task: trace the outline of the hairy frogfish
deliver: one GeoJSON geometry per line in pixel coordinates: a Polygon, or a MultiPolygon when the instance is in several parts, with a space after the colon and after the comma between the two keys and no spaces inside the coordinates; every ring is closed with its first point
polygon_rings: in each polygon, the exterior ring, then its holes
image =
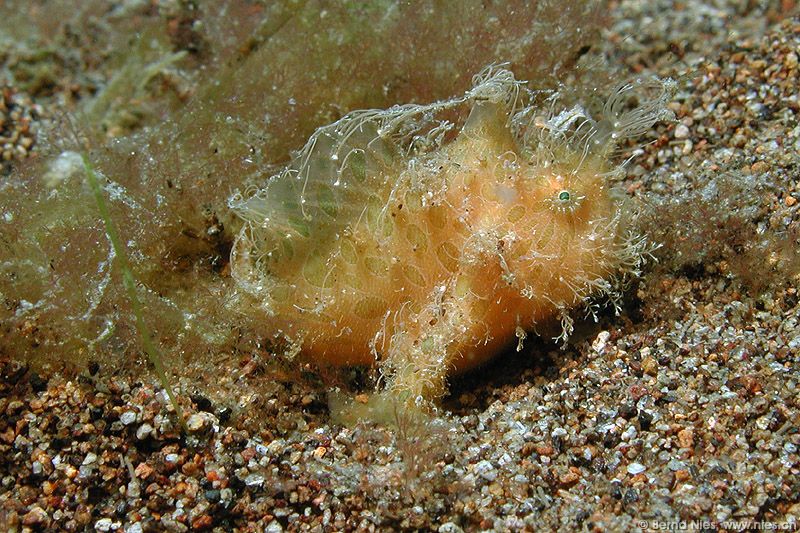
{"type": "Polygon", "coordinates": [[[398,105],[385,110],[359,110],[317,130],[286,168],[252,189],[234,195],[229,203],[244,222],[231,253],[231,271],[240,292],[268,326],[312,362],[337,365],[379,365],[387,393],[422,402],[445,394],[447,376],[473,368],[521,341],[539,321],[561,320],[564,336],[571,331],[570,310],[602,297],[617,301],[622,280],[637,273],[651,245],[631,228],[628,204],[609,186],[609,177],[621,169],[612,160],[622,140],[639,135],[670,114],[666,108],[674,82],[637,78],[616,87],[594,116],[581,104],[559,110],[560,98],[530,90],[506,68],[492,65],[474,78],[473,87],[462,96],[423,105],[398,105]]]}

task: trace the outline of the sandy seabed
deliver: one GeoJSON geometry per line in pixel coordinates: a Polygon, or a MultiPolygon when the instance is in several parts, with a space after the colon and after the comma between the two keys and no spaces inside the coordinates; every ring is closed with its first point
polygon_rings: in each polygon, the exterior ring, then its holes
{"type": "MultiPolygon", "coordinates": [[[[364,423],[348,428],[330,422],[324,383],[295,368],[277,369],[256,358],[234,360],[235,371],[216,377],[218,393],[206,394],[187,377],[178,377],[178,389],[197,392],[184,398],[189,434],[181,435],[155,377],[115,372],[95,364],[75,375],[43,375],[0,353],[0,526],[8,531],[309,531],[376,530],[493,531],[715,529],[730,531],[762,529],[796,530],[800,525],[800,367],[800,299],[797,292],[798,209],[800,21],[790,16],[794,2],[750,6],[745,2],[614,2],[602,47],[608,58],[630,71],[680,79],[672,107],[678,121],[656,126],[643,148],[634,151],[619,185],[651,207],[642,217],[662,246],[642,280],[635,284],[620,315],[603,311],[598,322],[582,322],[565,351],[546,341],[531,341],[520,354],[508,354],[478,374],[459,378],[433,421],[400,414],[395,429],[364,423]]],[[[20,113],[42,113],[20,99],[20,113]]],[[[31,147],[22,131],[18,146],[31,147]]]]}

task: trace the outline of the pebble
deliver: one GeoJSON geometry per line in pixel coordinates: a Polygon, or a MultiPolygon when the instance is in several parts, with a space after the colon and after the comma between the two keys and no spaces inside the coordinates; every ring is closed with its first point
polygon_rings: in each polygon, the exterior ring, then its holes
{"type": "Polygon", "coordinates": [[[213,425],[217,423],[216,417],[210,413],[204,412],[200,412],[190,415],[187,421],[187,427],[190,432],[197,433],[210,429],[213,425]]]}
{"type": "Polygon", "coordinates": [[[22,518],[23,525],[28,526],[35,526],[43,523],[49,520],[48,514],[40,507],[37,505],[31,508],[22,518]]]}
{"type": "Polygon", "coordinates": [[[126,426],[131,424],[135,422],[137,416],[135,412],[131,411],[124,411],[120,416],[120,421],[126,426]]]}
{"type": "Polygon", "coordinates": [[[592,348],[596,353],[601,354],[604,352],[607,343],[610,337],[610,332],[606,331],[601,331],[596,337],[592,343],[592,348]]]}
{"type": "Polygon", "coordinates": [[[135,468],[134,473],[137,478],[145,480],[151,476],[153,472],[153,468],[149,464],[142,462],[135,468]]]}
{"type": "Polygon", "coordinates": [[[685,428],[678,432],[678,441],[681,448],[691,448],[694,443],[694,433],[693,429],[689,428],[685,428]]]}
{"type": "Polygon", "coordinates": [[[639,463],[633,462],[635,463],[630,463],[627,467],[627,472],[632,475],[636,475],[645,471],[646,467],[640,463],[639,463]]]}
{"type": "Polygon", "coordinates": [[[684,124],[678,124],[674,131],[674,137],[677,139],[685,139],[689,137],[690,133],[689,128],[684,124]]]}
{"type": "Polygon", "coordinates": [[[265,529],[265,533],[282,533],[284,530],[280,523],[275,520],[273,520],[273,521],[269,523],[265,529]]]}
{"type": "Polygon", "coordinates": [[[252,473],[247,475],[244,481],[248,487],[259,487],[264,484],[265,479],[264,475],[260,473],[252,473]]]}
{"type": "Polygon", "coordinates": [[[474,468],[474,473],[484,479],[490,482],[495,480],[497,477],[497,473],[493,465],[488,460],[484,460],[477,463],[474,468]]]}
{"type": "Polygon", "coordinates": [[[642,361],[641,365],[643,371],[647,374],[651,376],[656,376],[658,373],[658,363],[656,359],[651,356],[646,356],[642,361]]]}
{"type": "Polygon", "coordinates": [[[96,531],[102,532],[106,532],[119,529],[122,523],[116,522],[109,518],[102,518],[93,524],[96,531]]]}
{"type": "Polygon", "coordinates": [[[686,467],[685,463],[676,459],[672,458],[669,462],[667,466],[672,472],[685,469],[686,467]]]}
{"type": "Polygon", "coordinates": [[[635,438],[637,434],[637,432],[636,428],[632,425],[630,425],[620,436],[623,441],[629,441],[635,438]]]}
{"type": "Polygon", "coordinates": [[[152,433],[154,429],[150,424],[145,423],[138,427],[136,433],[136,438],[139,440],[143,440],[149,437],[152,433]]]}
{"type": "Polygon", "coordinates": [[[559,480],[562,486],[570,486],[574,484],[580,480],[580,476],[577,472],[571,471],[560,476],[559,480]]]}

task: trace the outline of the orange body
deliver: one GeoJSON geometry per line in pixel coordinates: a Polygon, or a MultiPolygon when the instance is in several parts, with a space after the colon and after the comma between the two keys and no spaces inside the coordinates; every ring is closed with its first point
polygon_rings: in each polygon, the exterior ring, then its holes
{"type": "MultiPolygon", "coordinates": [[[[380,364],[393,389],[421,398],[443,394],[446,375],[476,367],[542,321],[565,316],[566,311],[598,293],[612,294],[616,274],[637,268],[644,244],[626,234],[620,203],[613,198],[605,184],[609,168],[606,157],[614,136],[606,123],[576,122],[583,115],[542,122],[526,109],[516,109],[519,86],[508,71],[491,71],[463,98],[436,104],[362,112],[318,131],[299,155],[297,162],[239,208],[248,223],[235,245],[232,261],[234,277],[251,293],[274,331],[291,340],[307,358],[326,365],[380,364]],[[447,122],[415,135],[432,114],[472,102],[471,113],[454,139],[447,140],[447,122]],[[573,130],[580,142],[569,142],[565,132],[573,130]]],[[[657,118],[639,113],[629,120],[638,127],[657,118]]],[[[624,114],[614,124],[626,124],[624,114]]]]}

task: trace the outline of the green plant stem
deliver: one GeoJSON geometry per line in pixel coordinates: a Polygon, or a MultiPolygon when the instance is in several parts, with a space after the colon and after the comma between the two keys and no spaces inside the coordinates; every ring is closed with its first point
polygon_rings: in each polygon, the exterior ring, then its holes
{"type": "Polygon", "coordinates": [[[181,408],[169,383],[161,355],[153,343],[149,330],[145,322],[141,304],[136,291],[136,283],[127,257],[126,250],[121,241],[115,225],[111,218],[96,174],[86,154],[81,154],[89,185],[93,193],[99,211],[104,223],[106,232],[112,245],[122,273],[123,283],[126,289],[135,317],[137,329],[141,338],[141,342],[172,405],[176,412],[180,424],[184,432],[188,432],[181,408]]]}

